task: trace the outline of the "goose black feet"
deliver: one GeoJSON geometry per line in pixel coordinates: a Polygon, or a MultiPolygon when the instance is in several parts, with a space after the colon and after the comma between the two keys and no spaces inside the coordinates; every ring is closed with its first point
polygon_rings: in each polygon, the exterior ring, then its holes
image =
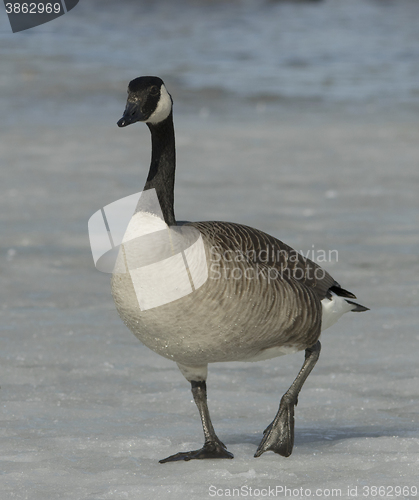
{"type": "Polygon", "coordinates": [[[281,399],[279,409],[272,423],[265,429],[263,438],[254,456],[258,457],[266,451],[270,450],[283,456],[287,457],[291,455],[294,442],[294,408],[297,404],[298,400],[298,395],[305,381],[318,360],[321,348],[321,344],[318,340],[313,346],[305,350],[305,361],[298,375],[288,390],[281,399]]]}
{"type": "Polygon", "coordinates": [[[226,447],[222,442],[218,440],[219,441],[207,441],[201,449],[187,452],[180,452],[174,455],[168,457],[159,461],[161,463],[165,463],[174,461],[178,461],[182,460],[187,461],[195,459],[230,459],[234,458],[233,454],[227,451],[226,447]]]}
{"type": "Polygon", "coordinates": [[[210,417],[207,404],[206,383],[205,381],[192,381],[191,384],[192,393],[200,414],[204,433],[205,443],[201,449],[187,452],[180,452],[176,454],[159,461],[160,463],[164,463],[183,460],[187,461],[195,459],[230,459],[234,458],[233,454],[227,451],[226,447],[219,439],[215,433],[210,417]]]}
{"type": "Polygon", "coordinates": [[[266,451],[272,451],[286,457],[290,456],[292,452],[294,441],[294,402],[285,402],[283,397],[279,410],[273,422],[265,429],[263,438],[254,456],[254,457],[258,457],[266,451]]]}

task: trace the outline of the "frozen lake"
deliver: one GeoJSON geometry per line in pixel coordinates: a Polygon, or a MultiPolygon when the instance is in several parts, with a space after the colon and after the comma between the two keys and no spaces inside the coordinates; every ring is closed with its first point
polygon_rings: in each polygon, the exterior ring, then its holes
{"type": "Polygon", "coordinates": [[[112,3],[83,0],[71,13],[44,26],[13,35],[5,15],[0,19],[1,194],[0,199],[1,344],[0,356],[1,438],[0,499],[195,499],[227,496],[234,487],[261,499],[264,491],[279,486],[277,498],[285,497],[284,488],[292,489],[294,498],[335,496],[341,498],[415,498],[419,460],[418,276],[419,160],[419,3],[412,0],[293,3],[271,2],[112,3]],[[323,266],[372,311],[348,315],[322,335],[322,356],[301,392],[296,413],[296,440],[293,455],[286,459],[272,453],[253,458],[264,429],[275,415],[280,398],[302,366],[302,353],[253,364],[233,363],[210,365],[208,383],[209,406],[217,433],[235,456],[234,460],[159,464],[161,457],[202,446],[201,424],[188,385],[175,365],[144,348],[121,323],[110,295],[109,276],[95,270],[89,247],[87,220],[101,206],[143,189],[150,157],[149,130],[141,124],[121,130],[115,126],[124,108],[127,81],[143,73],[163,76],[174,98],[178,157],[176,207],[177,219],[238,221],[264,230],[305,253],[337,250],[338,257],[323,266]]]}

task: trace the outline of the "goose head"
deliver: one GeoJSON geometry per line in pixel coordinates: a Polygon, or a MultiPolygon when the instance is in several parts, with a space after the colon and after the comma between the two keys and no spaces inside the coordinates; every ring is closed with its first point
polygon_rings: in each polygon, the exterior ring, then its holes
{"type": "Polygon", "coordinates": [[[117,123],[119,127],[123,127],[139,121],[154,124],[159,123],[167,119],[172,110],[172,99],[170,95],[167,91],[163,81],[160,78],[152,76],[145,76],[134,79],[128,84],[128,95],[126,107],[123,116],[117,123]]]}

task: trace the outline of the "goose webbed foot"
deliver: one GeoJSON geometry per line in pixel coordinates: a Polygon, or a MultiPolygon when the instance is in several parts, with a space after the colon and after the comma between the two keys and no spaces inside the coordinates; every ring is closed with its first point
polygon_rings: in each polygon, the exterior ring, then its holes
{"type": "Polygon", "coordinates": [[[212,425],[207,404],[207,400],[206,381],[191,381],[191,387],[193,396],[201,417],[205,441],[204,446],[200,449],[187,452],[180,452],[159,461],[160,463],[164,463],[183,460],[187,461],[195,459],[230,459],[234,458],[233,454],[227,451],[226,447],[217,436],[212,425]]]}
{"type": "Polygon", "coordinates": [[[279,409],[272,423],[265,429],[263,438],[254,456],[258,457],[264,452],[269,450],[286,457],[291,455],[294,443],[294,408],[297,404],[298,400],[298,395],[305,381],[318,360],[321,348],[321,344],[318,340],[312,347],[306,349],[305,354],[305,361],[298,375],[288,390],[281,399],[279,409]]]}
{"type": "Polygon", "coordinates": [[[226,447],[221,441],[217,440],[218,441],[207,441],[201,449],[187,452],[180,452],[164,459],[159,461],[161,463],[165,463],[174,461],[178,461],[182,460],[187,461],[195,459],[230,459],[234,458],[233,454],[227,451],[226,447]]]}
{"type": "Polygon", "coordinates": [[[263,438],[254,456],[254,457],[258,457],[266,451],[272,451],[286,457],[290,456],[292,452],[294,441],[294,408],[295,404],[292,402],[284,402],[284,397],[281,402],[279,410],[273,422],[265,429],[263,438]]]}

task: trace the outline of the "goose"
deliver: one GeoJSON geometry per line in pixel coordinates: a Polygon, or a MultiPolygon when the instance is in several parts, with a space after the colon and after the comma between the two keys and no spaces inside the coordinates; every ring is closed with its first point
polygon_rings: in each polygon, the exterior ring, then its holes
{"type": "MultiPolygon", "coordinates": [[[[301,369],[280,402],[277,414],[265,431],[254,456],[258,457],[269,450],[286,457],[291,454],[294,442],[294,410],[300,390],[318,360],[321,346],[319,339],[321,331],[329,327],[348,311],[361,312],[369,309],[353,301],[355,295],[343,288],[322,268],[281,241],[257,229],[236,223],[211,221],[201,222],[176,222],[174,210],[175,157],[175,141],[172,98],[161,79],[154,76],[141,76],[129,82],[126,107],[122,118],[116,123],[121,128],[137,122],[145,122],[150,130],[152,146],[150,170],[142,194],[155,193],[161,210],[160,218],[151,210],[136,210],[129,223],[127,230],[131,238],[166,229],[196,231],[205,256],[204,262],[208,277],[190,293],[154,306],[145,308],[140,307],[132,272],[114,272],[111,279],[112,293],[119,316],[136,337],[151,350],[175,362],[191,387],[192,394],[200,415],[204,436],[204,446],[197,450],[177,453],[161,460],[160,463],[196,459],[232,459],[233,455],[219,439],[213,427],[207,403],[207,368],[209,363],[235,361],[258,361],[304,350],[305,358],[301,369]]],[[[155,276],[163,288],[166,282],[155,276]]]]}

